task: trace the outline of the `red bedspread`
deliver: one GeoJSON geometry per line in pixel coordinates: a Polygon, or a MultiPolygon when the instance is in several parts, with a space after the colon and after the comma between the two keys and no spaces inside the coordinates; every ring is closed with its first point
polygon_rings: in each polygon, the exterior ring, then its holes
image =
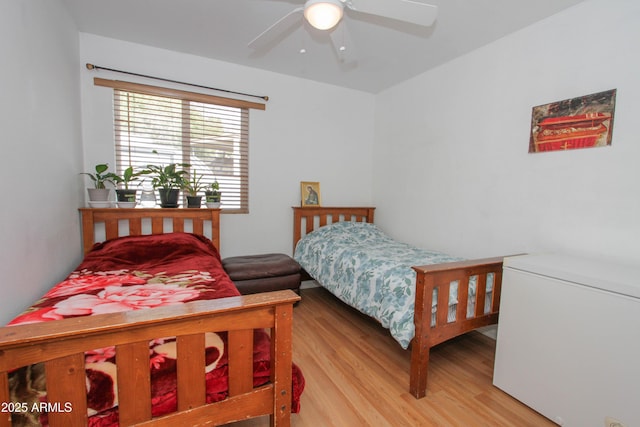
{"type": "MultiPolygon", "coordinates": [[[[75,271],[45,294],[38,302],[8,325],[40,322],[72,317],[150,308],[206,299],[213,299],[241,295],[222,267],[218,251],[206,237],[187,233],[170,233],[159,235],[122,237],[95,245],[75,271]]],[[[86,352],[86,363],[90,425],[95,426],[117,425],[117,403],[114,346],[86,352]]],[[[160,337],[150,343],[150,363],[152,387],[152,412],[155,417],[176,410],[175,340],[170,337],[160,337]]],[[[223,400],[227,395],[227,361],[225,349],[226,333],[209,333],[206,337],[207,402],[223,400]]],[[[45,398],[42,366],[35,365],[20,369],[11,376],[10,385],[15,402],[45,398]]],[[[266,332],[258,329],[254,335],[254,385],[258,386],[269,381],[270,342],[266,332]]],[[[299,369],[293,365],[292,412],[299,412],[299,398],[304,386],[304,379],[299,369]]],[[[38,420],[38,414],[23,414],[14,418],[15,425],[30,425],[38,420]]],[[[46,423],[46,415],[38,421],[46,423]]]]}

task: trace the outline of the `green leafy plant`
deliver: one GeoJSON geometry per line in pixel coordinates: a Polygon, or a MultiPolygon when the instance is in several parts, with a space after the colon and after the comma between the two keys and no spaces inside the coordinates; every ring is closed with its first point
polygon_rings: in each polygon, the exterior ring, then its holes
{"type": "MultiPolygon", "coordinates": [[[[147,169],[149,173],[154,175],[152,179],[152,186],[156,189],[162,188],[167,190],[174,189],[179,189],[184,186],[186,171],[177,169],[179,164],[173,163],[164,166],[160,165],[147,165],[147,169]]],[[[189,166],[185,164],[180,164],[182,166],[189,166]]]]}
{"type": "MultiPolygon", "coordinates": [[[[150,164],[141,173],[152,175],[152,185],[154,189],[165,189],[163,190],[179,189],[183,188],[185,184],[185,175],[187,175],[187,171],[178,169],[178,167],[185,168],[189,168],[191,164],[183,163],[171,163],[167,165],[156,165],[150,164]]],[[[153,150],[153,153],[158,154],[157,150],[153,150]]]]}
{"type": "Polygon", "coordinates": [[[126,169],[125,169],[122,175],[118,175],[113,173],[108,174],[113,182],[117,184],[122,184],[125,190],[128,190],[131,183],[138,181],[140,176],[151,172],[145,170],[134,172],[133,168],[134,167],[130,166],[126,169]]]}
{"type": "Polygon", "coordinates": [[[108,164],[97,164],[95,167],[95,173],[81,173],[82,175],[86,175],[90,177],[94,184],[94,189],[106,189],[105,183],[109,183],[113,184],[113,173],[105,173],[108,169],[108,164]]]}
{"type": "Polygon", "coordinates": [[[182,189],[190,196],[196,196],[199,191],[203,190],[208,186],[204,183],[202,183],[203,175],[197,175],[196,170],[194,170],[189,179],[185,180],[182,189]]]}
{"type": "Polygon", "coordinates": [[[213,183],[210,185],[210,189],[205,192],[207,202],[212,202],[216,203],[220,202],[221,197],[221,193],[219,190],[219,184],[216,178],[213,183]]]}

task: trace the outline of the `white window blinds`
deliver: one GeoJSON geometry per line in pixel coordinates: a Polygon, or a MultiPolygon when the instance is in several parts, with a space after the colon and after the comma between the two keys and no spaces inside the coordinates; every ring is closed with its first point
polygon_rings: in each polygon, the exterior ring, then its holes
{"type": "Polygon", "coordinates": [[[150,164],[160,165],[187,163],[189,175],[202,176],[202,181],[208,187],[216,180],[219,184],[223,212],[248,213],[248,132],[249,108],[264,108],[263,104],[245,103],[230,99],[129,83],[127,88],[120,82],[105,84],[114,87],[114,117],[116,164],[116,170],[119,175],[130,166],[140,171],[150,164]]]}

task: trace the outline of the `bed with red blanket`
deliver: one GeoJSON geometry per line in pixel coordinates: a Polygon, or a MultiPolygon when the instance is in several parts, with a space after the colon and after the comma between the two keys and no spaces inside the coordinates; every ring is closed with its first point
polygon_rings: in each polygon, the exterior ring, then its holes
{"type": "Polygon", "coordinates": [[[274,414],[283,400],[278,394],[287,396],[286,412],[298,412],[304,381],[301,371],[290,360],[291,331],[278,331],[279,320],[269,320],[264,312],[277,313],[280,306],[287,307],[285,317],[291,317],[294,296],[284,295],[284,302],[264,304],[271,296],[242,297],[223,269],[218,251],[210,239],[199,234],[180,232],[158,234],[116,237],[94,245],[76,269],[0,332],[0,363],[9,387],[9,399],[5,399],[4,413],[11,412],[13,425],[47,425],[70,413],[92,426],[127,425],[140,422],[165,420],[193,425],[214,419],[216,410],[208,407],[216,402],[233,401],[244,395],[272,395],[259,404],[255,396],[249,399],[244,413],[236,408],[221,419],[220,423],[271,413],[273,425],[278,420],[288,425],[288,414],[278,417],[274,414]],[[58,390],[59,376],[48,377],[63,344],[49,344],[37,328],[63,324],[64,331],[71,331],[68,344],[72,347],[85,336],[83,378],[74,381],[85,386],[86,404],[58,390]],[[271,368],[280,354],[274,344],[281,334],[286,342],[279,344],[285,352],[289,348],[283,364],[290,368],[282,383],[271,368]],[[28,356],[22,366],[16,360],[13,345],[22,345],[22,353],[31,353],[36,345],[43,357],[37,364],[28,356]],[[145,329],[161,318],[171,323],[177,316],[183,321],[174,333],[165,325],[155,332],[145,329]],[[149,408],[142,407],[146,415],[130,414],[131,408],[140,405],[130,400],[148,402],[149,408]],[[92,335],[98,326],[85,323],[93,317],[107,335],[100,339],[92,335]],[[230,379],[232,371],[252,370],[252,375],[240,380],[230,379]],[[202,411],[195,421],[176,417],[180,412],[202,411]],[[47,358],[47,348],[56,347],[53,362],[47,358]],[[35,330],[35,341],[26,344],[22,341],[35,330]],[[189,398],[193,388],[202,390],[204,395],[189,398]],[[194,364],[202,370],[195,384],[190,376],[197,374],[194,364]],[[226,317],[232,319],[222,325],[214,319],[226,317]],[[139,397],[138,390],[148,391],[148,397],[139,397]],[[187,347],[187,342],[199,342],[195,347],[187,347]],[[261,327],[257,319],[267,320],[261,327]],[[240,355],[238,363],[231,356],[240,355]],[[289,388],[284,393],[276,387],[289,388]],[[190,323],[184,318],[194,316],[190,323]]]}

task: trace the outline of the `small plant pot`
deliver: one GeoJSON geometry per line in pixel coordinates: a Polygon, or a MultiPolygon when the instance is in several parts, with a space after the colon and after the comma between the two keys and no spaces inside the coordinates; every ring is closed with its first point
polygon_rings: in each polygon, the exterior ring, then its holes
{"type": "Polygon", "coordinates": [[[91,201],[109,201],[110,189],[104,189],[88,188],[87,190],[88,192],[90,202],[91,201]]]}
{"type": "Polygon", "coordinates": [[[206,202],[206,207],[209,208],[220,208],[221,203],[219,202],[206,202]]]}
{"type": "Polygon", "coordinates": [[[187,196],[187,207],[190,208],[201,208],[202,200],[202,196],[187,196]]]}
{"type": "Polygon", "coordinates": [[[137,190],[135,189],[116,189],[117,201],[120,202],[136,202],[136,198],[137,190]]]}
{"type": "Polygon", "coordinates": [[[219,204],[221,200],[221,192],[217,191],[217,192],[210,191],[206,191],[205,194],[206,200],[205,198],[206,203],[217,203],[219,204]]]}
{"type": "Polygon", "coordinates": [[[179,189],[160,189],[158,190],[160,198],[160,204],[162,208],[178,208],[179,189]]]}

